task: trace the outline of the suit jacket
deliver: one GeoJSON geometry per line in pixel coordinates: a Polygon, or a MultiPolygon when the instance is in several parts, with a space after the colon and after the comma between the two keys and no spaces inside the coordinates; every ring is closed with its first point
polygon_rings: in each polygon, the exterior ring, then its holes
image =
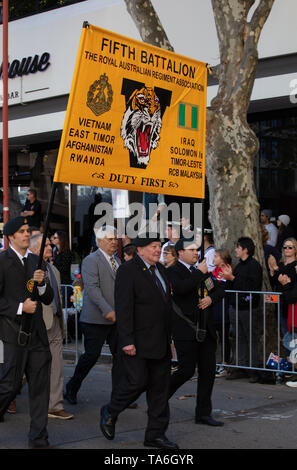
{"type": "MultiPolygon", "coordinates": [[[[202,282],[210,277],[210,273],[204,274],[198,270],[192,272],[182,263],[178,261],[175,265],[167,269],[168,277],[172,287],[174,301],[181,309],[184,315],[188,317],[192,322],[197,323],[199,311],[198,307],[199,297],[198,289],[200,288],[202,282]]],[[[172,321],[172,331],[174,340],[195,340],[196,334],[186,321],[173,312],[172,321]]],[[[210,307],[202,311],[206,317],[206,329],[210,336],[216,340],[216,333],[213,321],[213,315],[212,308],[210,307]]],[[[213,288],[209,289],[208,294],[211,298],[214,304],[224,297],[224,289],[212,283],[213,288]]]]}
{"type": "MultiPolygon", "coordinates": [[[[59,303],[58,312],[57,310],[56,314],[59,318],[59,321],[62,332],[63,335],[64,333],[63,314],[62,310],[61,287],[61,279],[60,274],[58,270],[55,266],[51,265],[52,272],[53,272],[57,282],[58,287],[59,303]]],[[[43,318],[46,328],[46,330],[48,330],[52,327],[54,318],[54,300],[48,305],[43,304],[42,307],[43,318]]],[[[49,279],[50,281],[50,276],[49,279]]]]}
{"type": "MultiPolygon", "coordinates": [[[[84,285],[84,293],[82,310],[80,317],[80,321],[85,323],[110,325],[112,324],[109,320],[105,319],[105,315],[114,309],[114,296],[115,274],[109,263],[99,249],[98,249],[86,257],[82,263],[82,277],[84,285]]],[[[115,258],[119,266],[120,265],[120,261],[116,256],[115,258]]]]}
{"type": "Polygon", "coordinates": [[[166,269],[158,262],[157,267],[166,285],[166,301],[165,301],[150,272],[140,257],[136,256],[135,258],[121,265],[117,272],[115,287],[115,308],[117,320],[117,328],[120,348],[129,345],[134,344],[136,348],[136,353],[139,357],[149,359],[162,359],[170,350],[171,333],[170,328],[171,306],[170,287],[166,275],[166,269]]]}
{"type": "MultiPolygon", "coordinates": [[[[0,339],[14,344],[17,340],[18,330],[22,319],[22,315],[17,315],[19,304],[23,302],[31,296],[27,288],[27,281],[33,278],[33,274],[36,269],[38,262],[38,257],[30,252],[27,261],[27,277],[23,265],[13,250],[11,248],[0,253],[0,339]]],[[[42,315],[42,303],[49,304],[53,301],[53,291],[47,281],[45,293],[42,295],[37,294],[37,307],[36,311],[32,316],[32,335],[38,335],[44,345],[48,345],[48,342],[46,330],[42,315]]],[[[45,265],[42,265],[42,268],[45,272],[45,265]]]]}

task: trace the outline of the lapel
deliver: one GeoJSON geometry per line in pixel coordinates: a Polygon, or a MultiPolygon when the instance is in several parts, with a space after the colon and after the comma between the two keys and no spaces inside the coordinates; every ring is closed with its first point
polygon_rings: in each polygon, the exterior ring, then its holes
{"type": "MultiPolygon", "coordinates": [[[[31,277],[32,277],[35,270],[36,270],[38,262],[38,258],[37,255],[33,254],[34,253],[29,253],[28,255],[28,259],[27,263],[28,267],[28,274],[29,272],[31,277]]],[[[42,265],[40,269],[43,269],[43,265],[42,265]]]]}
{"type": "Polygon", "coordinates": [[[167,296],[170,295],[170,284],[168,280],[166,272],[166,268],[159,262],[157,263],[157,267],[166,285],[166,294],[167,296]]]}
{"type": "Polygon", "coordinates": [[[60,318],[63,314],[62,308],[61,289],[61,283],[60,274],[58,270],[55,266],[51,265],[51,268],[57,282],[58,290],[58,310],[57,314],[60,318]]]}
{"type": "MultiPolygon", "coordinates": [[[[12,249],[8,248],[7,252],[8,256],[9,264],[7,268],[13,277],[13,284],[17,287],[19,294],[21,291],[23,296],[24,294],[24,299],[30,295],[27,289],[27,282],[30,277],[29,272],[30,274],[30,269],[28,268],[26,276],[25,268],[23,264],[20,260],[16,254],[12,249]]],[[[11,289],[14,289],[13,285],[11,289]]]]}
{"type": "Polygon", "coordinates": [[[23,270],[24,275],[25,274],[25,270],[23,265],[22,263],[14,251],[10,248],[8,248],[7,253],[8,253],[8,257],[15,267],[19,268],[21,266],[23,270]]]}
{"type": "MultiPolygon", "coordinates": [[[[141,272],[144,278],[148,282],[150,286],[153,290],[159,297],[165,303],[161,293],[158,287],[154,281],[152,275],[147,267],[140,257],[137,254],[134,259],[136,265],[141,272]]],[[[161,272],[162,277],[166,283],[166,294],[168,295],[169,290],[167,280],[164,275],[163,276],[161,272]]],[[[159,264],[158,262],[157,267],[159,270],[159,264]]]]}
{"type": "MultiPolygon", "coordinates": [[[[113,279],[115,280],[116,274],[113,270],[111,266],[105,257],[102,253],[99,248],[95,252],[98,257],[99,262],[100,264],[103,263],[103,264],[109,272],[113,279]]],[[[120,264],[119,262],[118,264],[120,264]]]]}
{"type": "Polygon", "coordinates": [[[174,266],[174,268],[178,270],[181,274],[184,277],[182,278],[190,277],[191,273],[184,264],[179,261],[177,261],[177,262],[174,266]]]}

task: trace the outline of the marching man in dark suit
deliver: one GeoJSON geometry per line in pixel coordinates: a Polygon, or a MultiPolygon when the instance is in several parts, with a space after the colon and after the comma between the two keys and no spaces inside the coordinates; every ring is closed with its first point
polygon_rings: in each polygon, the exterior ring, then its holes
{"type": "Polygon", "coordinates": [[[197,245],[193,239],[186,239],[182,238],[174,245],[178,256],[178,262],[166,271],[173,290],[173,318],[172,333],[178,361],[178,370],[171,375],[169,398],[173,395],[175,391],[194,375],[196,366],[198,366],[198,375],[195,418],[195,422],[215,426],[220,426],[224,424],[211,417],[212,406],[211,397],[215,377],[216,363],[216,333],[213,323],[211,305],[222,299],[224,295],[224,291],[214,285],[210,277],[205,259],[198,265],[198,269],[193,268],[198,258],[197,245]],[[204,341],[197,341],[196,335],[197,323],[199,316],[199,307],[206,316],[205,328],[206,334],[204,341]],[[199,287],[207,290],[206,296],[201,299],[199,293],[199,287]]]}
{"type": "Polygon", "coordinates": [[[51,357],[45,324],[43,320],[41,303],[50,304],[53,299],[53,292],[45,277],[45,267],[37,270],[38,257],[28,251],[30,239],[29,228],[26,217],[18,217],[6,223],[4,227],[4,235],[9,239],[10,247],[6,250],[0,253],[0,338],[4,346],[4,360],[0,365],[0,420],[3,421],[3,416],[9,404],[15,397],[21,387],[23,375],[25,373],[28,384],[30,414],[31,420],[29,434],[29,448],[49,448],[47,428],[51,357]],[[37,300],[31,300],[31,294],[35,280],[37,284],[37,300]]]}
{"type": "Polygon", "coordinates": [[[168,396],[169,392],[171,355],[170,342],[170,324],[171,308],[170,289],[165,273],[165,268],[158,262],[161,254],[161,242],[157,237],[151,238],[143,238],[139,237],[132,242],[137,246],[137,256],[120,266],[117,273],[115,288],[115,306],[119,346],[124,372],[122,381],[113,387],[110,403],[101,408],[101,430],[107,439],[113,439],[115,434],[115,424],[119,414],[138,398],[142,392],[146,391],[148,408],[148,421],[145,435],[144,446],[155,447],[169,449],[178,449],[177,445],[166,438],[165,434],[169,421],[168,396]]]}

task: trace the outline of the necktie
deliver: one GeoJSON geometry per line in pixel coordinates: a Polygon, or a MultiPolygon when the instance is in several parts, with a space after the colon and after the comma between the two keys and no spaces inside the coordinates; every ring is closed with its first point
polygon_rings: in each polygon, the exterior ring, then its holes
{"type": "Polygon", "coordinates": [[[189,268],[191,272],[196,272],[196,268],[193,266],[192,266],[189,268]]]}
{"type": "Polygon", "coordinates": [[[22,259],[26,275],[27,275],[27,257],[23,257],[22,259]]]}
{"type": "Polygon", "coordinates": [[[112,268],[115,274],[117,272],[117,268],[113,255],[111,258],[110,256],[110,260],[112,267],[112,268]]]}
{"type": "Polygon", "coordinates": [[[160,291],[162,295],[165,302],[167,301],[166,296],[166,294],[163,287],[161,282],[155,272],[156,267],[154,266],[156,265],[151,265],[149,269],[152,275],[153,279],[160,291]]]}
{"type": "Polygon", "coordinates": [[[48,272],[49,274],[50,284],[54,292],[54,314],[56,314],[59,308],[59,301],[58,284],[55,276],[51,266],[49,263],[46,263],[48,272]]]}

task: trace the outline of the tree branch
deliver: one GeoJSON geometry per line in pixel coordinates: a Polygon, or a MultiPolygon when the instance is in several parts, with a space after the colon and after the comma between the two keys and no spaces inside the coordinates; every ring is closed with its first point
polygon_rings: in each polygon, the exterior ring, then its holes
{"type": "Polygon", "coordinates": [[[164,30],[160,20],[150,0],[125,0],[128,12],[134,21],[137,27],[143,41],[147,43],[167,50],[174,51],[174,49],[169,40],[164,30]]]}
{"type": "Polygon", "coordinates": [[[275,0],[260,0],[260,2],[254,13],[248,26],[249,26],[249,34],[253,33],[254,35],[254,40],[255,44],[257,44],[263,27],[268,17],[273,5],[274,1],[275,0]]]}

